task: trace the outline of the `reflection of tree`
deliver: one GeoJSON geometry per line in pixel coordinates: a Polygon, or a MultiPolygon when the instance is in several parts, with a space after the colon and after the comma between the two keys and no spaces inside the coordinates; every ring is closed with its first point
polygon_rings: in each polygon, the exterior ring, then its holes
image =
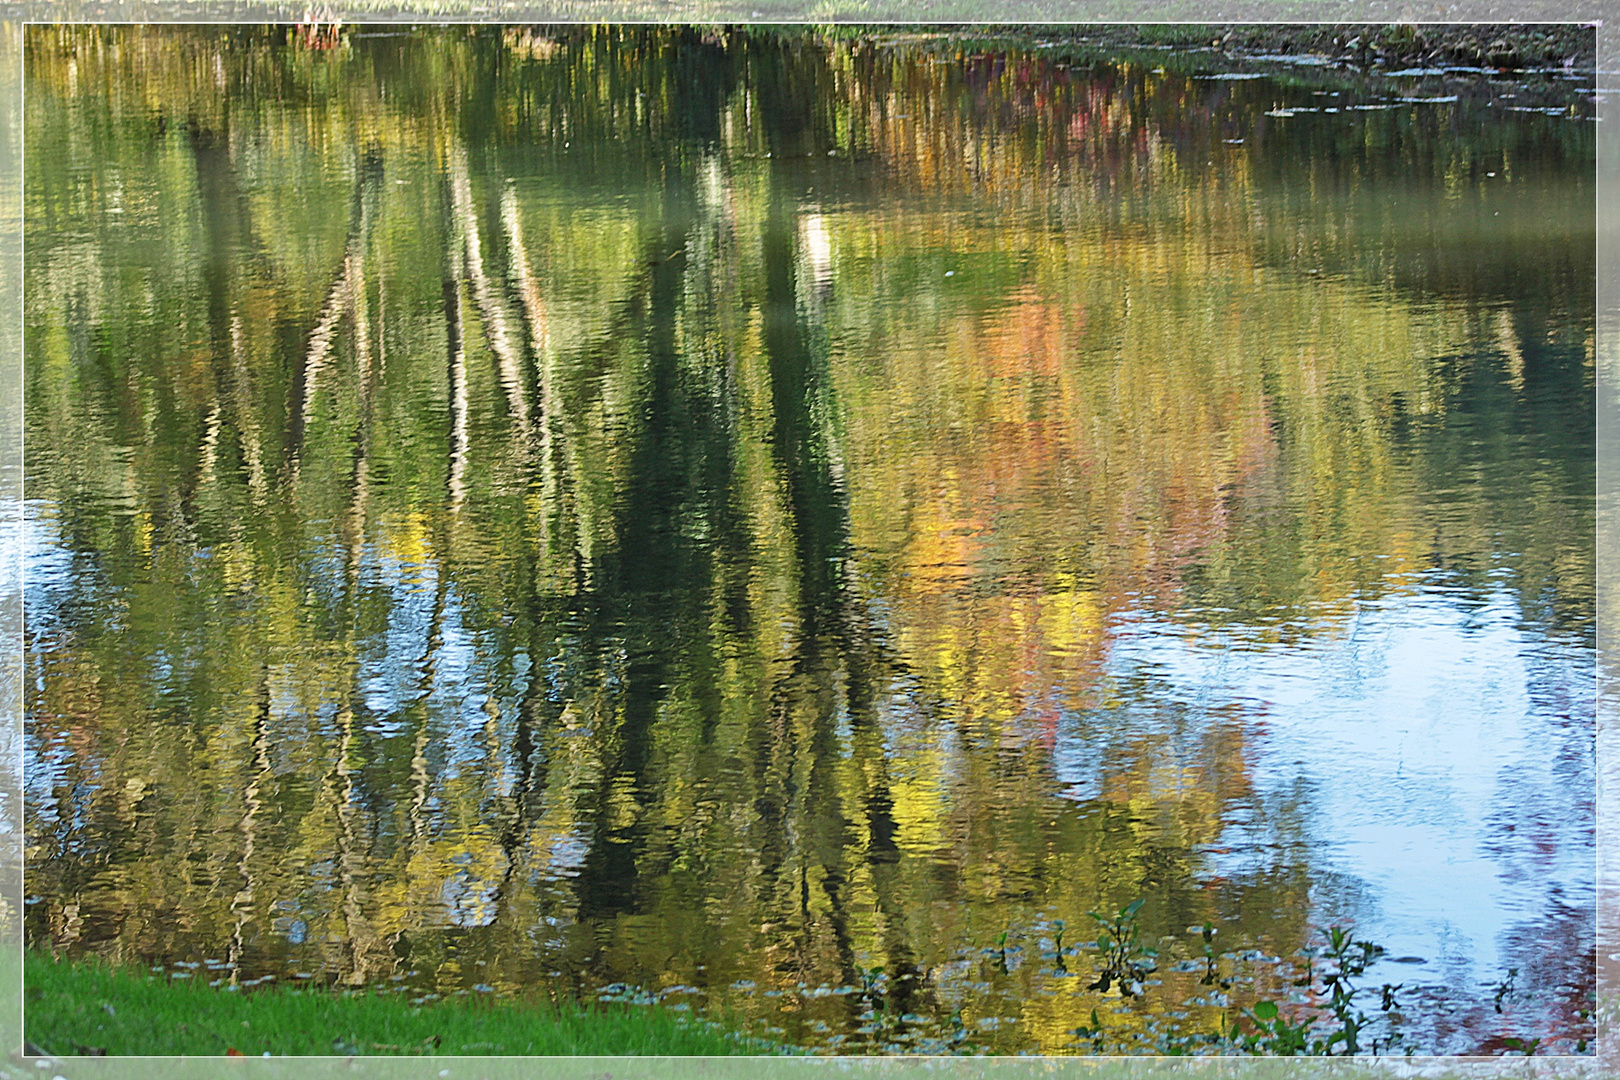
{"type": "MultiPolygon", "coordinates": [[[[832,405],[825,344],[800,315],[807,283],[794,282],[794,239],[801,231],[785,197],[773,191],[763,237],[765,276],[763,352],[770,380],[773,421],[771,443],[782,484],[796,556],[800,650],[772,705],[775,710],[791,710],[787,692],[813,701],[805,799],[822,865],[820,885],[825,895],[844,983],[858,982],[847,908],[852,887],[845,852],[860,853],[885,925],[883,965],[894,980],[894,1009],[909,1012],[919,973],[905,934],[907,921],[896,878],[895,820],[877,698],[886,683],[882,631],[868,616],[854,579],[848,492],[836,477],[840,466],[827,425],[832,405]],[[853,762],[841,769],[836,726],[843,711],[850,720],[853,762]],[[854,790],[842,790],[841,776],[855,778],[854,790]],[[864,821],[864,835],[850,835],[864,821]]],[[[780,148],[799,126],[788,122],[768,140],[780,148]]],[[[773,183],[787,187],[787,176],[773,183]]]]}
{"type": "Polygon", "coordinates": [[[725,464],[708,460],[725,435],[710,409],[682,386],[681,355],[676,343],[676,312],[686,263],[681,253],[687,241],[679,190],[666,189],[663,228],[647,249],[651,280],[644,311],[629,331],[646,353],[640,428],[625,432],[633,441],[616,516],[612,556],[599,565],[583,599],[605,642],[625,651],[615,727],[607,736],[593,845],[579,876],[580,917],[607,917],[642,906],[639,865],[648,825],[639,804],[656,797],[648,773],[653,727],[672,672],[657,638],[692,633],[693,614],[685,606],[704,597],[705,553],[682,536],[687,520],[707,521],[711,507],[701,505],[706,493],[724,491],[724,477],[704,476],[725,464]]]}

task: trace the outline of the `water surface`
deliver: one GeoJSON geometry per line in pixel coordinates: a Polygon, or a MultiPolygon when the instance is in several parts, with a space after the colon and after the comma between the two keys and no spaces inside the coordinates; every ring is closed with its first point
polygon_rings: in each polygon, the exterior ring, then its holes
{"type": "Polygon", "coordinates": [[[1124,1029],[1170,1019],[1203,1030],[1270,988],[1263,977],[1217,996],[1173,964],[1208,920],[1229,947],[1288,958],[1336,922],[1390,950],[1368,978],[1407,986],[1412,1036],[1425,1051],[1495,1050],[1505,1036],[1588,1037],[1593,955],[1593,124],[1575,84],[1234,71],[1215,56],[1103,57],[1043,41],[979,46],[913,34],[848,38],[639,29],[365,31],[310,42],[278,29],[32,28],[28,37],[27,382],[28,939],[241,987],[264,979],[406,986],[408,993],[632,994],[734,1010],[760,1031],[819,1048],[1067,1052],[1095,1008],[1124,1029]],[[1087,989],[1083,956],[1058,965],[1054,948],[1095,938],[1087,913],[1135,901],[1164,959],[1147,1008],[1087,989]]]}

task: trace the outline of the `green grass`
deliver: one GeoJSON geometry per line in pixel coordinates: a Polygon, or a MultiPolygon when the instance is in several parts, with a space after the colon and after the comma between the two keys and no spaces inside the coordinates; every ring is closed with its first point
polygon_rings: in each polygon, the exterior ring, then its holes
{"type": "Polygon", "coordinates": [[[25,1031],[27,1040],[49,1055],[226,1055],[233,1051],[247,1056],[387,1054],[510,1055],[726,1055],[769,1053],[759,1042],[740,1039],[687,1013],[656,1006],[592,1004],[555,1006],[549,1003],[459,997],[413,1006],[401,995],[323,989],[264,988],[240,993],[211,988],[195,978],[183,980],[112,968],[95,961],[70,961],[43,954],[29,954],[25,966],[25,1031]]]}

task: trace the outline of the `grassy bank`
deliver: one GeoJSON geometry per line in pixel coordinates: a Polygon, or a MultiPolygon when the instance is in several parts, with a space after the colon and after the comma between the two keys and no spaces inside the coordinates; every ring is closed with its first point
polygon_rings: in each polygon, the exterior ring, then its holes
{"type": "Polygon", "coordinates": [[[37,1051],[52,1055],[425,1055],[730,1055],[769,1052],[685,1013],[655,1006],[569,1005],[459,997],[414,1006],[401,996],[376,993],[346,993],[323,989],[265,988],[239,993],[212,988],[196,979],[179,980],[82,961],[68,961],[34,953],[26,959],[25,1033],[37,1051]]]}

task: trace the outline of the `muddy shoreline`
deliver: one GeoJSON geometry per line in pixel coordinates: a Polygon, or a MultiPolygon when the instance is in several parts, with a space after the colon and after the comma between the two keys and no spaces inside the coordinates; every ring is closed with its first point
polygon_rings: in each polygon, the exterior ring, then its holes
{"type": "Polygon", "coordinates": [[[1515,72],[1531,69],[1557,69],[1594,73],[1596,33],[1592,26],[1575,24],[1433,24],[1217,25],[1120,25],[1071,28],[1074,35],[1096,45],[1126,47],[1206,47],[1244,57],[1265,56],[1314,57],[1332,65],[1370,72],[1416,67],[1478,68],[1481,73],[1515,72]]]}

